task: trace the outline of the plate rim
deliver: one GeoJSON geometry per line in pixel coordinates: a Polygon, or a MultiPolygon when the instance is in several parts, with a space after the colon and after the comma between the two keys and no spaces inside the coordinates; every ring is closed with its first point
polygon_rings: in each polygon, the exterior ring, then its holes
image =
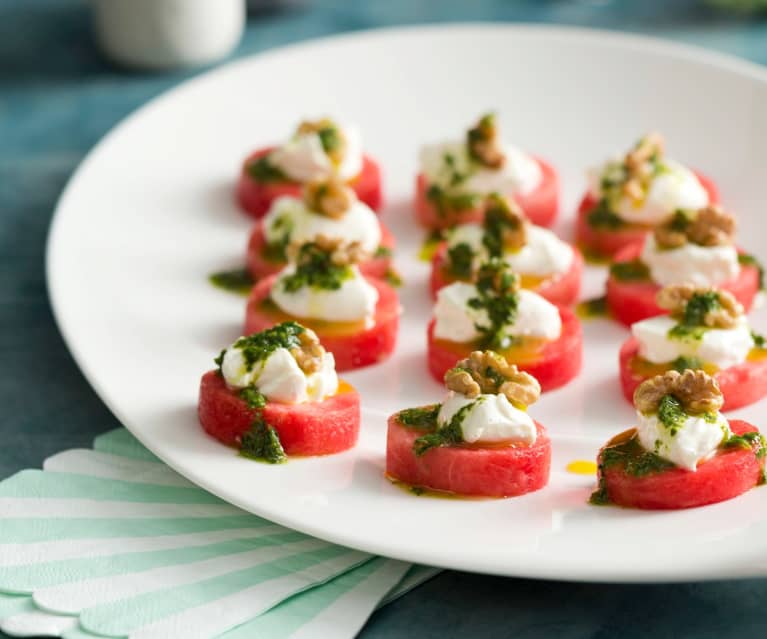
{"type": "MultiPolygon", "coordinates": [[[[67,319],[59,281],[57,262],[66,253],[61,236],[66,205],[91,163],[95,162],[105,146],[143,113],[189,89],[250,64],[327,45],[402,36],[413,37],[423,32],[434,33],[447,37],[452,33],[480,31],[533,34],[585,43],[599,42],[636,51],[647,51],[701,64],[750,78],[767,86],[767,67],[732,54],[708,49],[701,46],[640,33],[560,24],[470,21],[466,22],[431,23],[375,28],[332,34],[270,48],[202,71],[169,87],[136,108],[113,125],[84,156],[68,179],[54,207],[45,244],[45,271],[46,287],[55,324],[76,364],[90,386],[123,427],[166,464],[205,490],[246,511],[307,534],[332,542],[369,552],[416,563],[446,567],[438,561],[430,562],[421,555],[415,557],[405,548],[395,552],[374,542],[351,543],[340,534],[331,534],[310,524],[292,521],[290,517],[267,514],[226,495],[226,489],[213,487],[190,470],[181,471],[140,434],[132,429],[108,397],[79,342],[73,336],[76,329],[67,319]]],[[[664,583],[694,580],[715,580],[732,576],[726,573],[713,574],[688,570],[678,575],[660,577],[638,573],[629,578],[606,576],[602,573],[572,577],[547,570],[521,570],[515,571],[514,576],[574,582],[623,583],[664,583]]],[[[455,557],[449,568],[487,574],[510,576],[505,569],[480,569],[455,557]]],[[[575,436],[561,435],[558,439],[567,439],[575,436]]]]}

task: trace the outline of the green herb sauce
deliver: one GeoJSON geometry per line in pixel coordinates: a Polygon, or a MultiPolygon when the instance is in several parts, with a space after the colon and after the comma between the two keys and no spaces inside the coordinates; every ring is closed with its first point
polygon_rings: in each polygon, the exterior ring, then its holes
{"type": "Polygon", "coordinates": [[[456,277],[460,279],[470,279],[473,269],[473,262],[475,254],[470,245],[466,243],[459,243],[449,248],[447,252],[449,265],[449,271],[456,277]]]}
{"type": "Polygon", "coordinates": [[[515,292],[516,276],[507,264],[497,258],[493,258],[481,266],[477,278],[476,285],[478,296],[468,300],[468,306],[476,310],[485,310],[490,324],[477,324],[476,328],[481,335],[479,344],[482,349],[502,350],[510,347],[513,341],[512,337],[505,333],[506,327],[513,324],[517,315],[518,297],[515,292]]]}
{"type": "MultiPolygon", "coordinates": [[[[232,347],[242,351],[247,370],[251,371],[258,362],[265,361],[275,351],[280,348],[290,349],[300,347],[300,341],[299,336],[305,331],[304,327],[293,321],[289,321],[277,325],[259,333],[239,338],[232,347]]],[[[226,349],[214,360],[220,369],[226,349]]]]}
{"type": "Polygon", "coordinates": [[[669,430],[672,437],[676,435],[678,431],[684,424],[688,416],[684,410],[681,403],[675,396],[669,394],[662,397],[659,403],[658,410],[658,420],[669,430]]]}
{"type": "Polygon", "coordinates": [[[701,340],[707,329],[704,323],[706,314],[721,307],[717,291],[705,291],[707,292],[697,293],[692,296],[685,306],[684,312],[679,323],[670,329],[668,334],[669,338],[678,339],[701,340]]]}
{"type": "Polygon", "coordinates": [[[401,424],[410,427],[425,430],[431,430],[436,428],[437,424],[437,418],[441,405],[438,404],[428,406],[406,409],[399,412],[397,416],[397,421],[401,424]]]}
{"type": "Polygon", "coordinates": [[[704,369],[704,363],[700,358],[693,356],[680,356],[671,362],[671,368],[681,373],[688,369],[693,370],[704,369]]]}
{"type": "Polygon", "coordinates": [[[481,200],[481,196],[473,193],[457,193],[453,194],[449,193],[435,183],[428,188],[426,195],[427,199],[433,203],[439,216],[445,217],[451,212],[458,212],[472,209],[478,206],[481,200]]]}
{"type": "Polygon", "coordinates": [[[588,225],[594,228],[613,231],[621,229],[627,225],[625,221],[612,211],[606,198],[602,198],[592,210],[587,215],[587,221],[588,225]]]}
{"type": "Polygon", "coordinates": [[[384,275],[385,281],[391,286],[396,288],[402,286],[404,282],[401,276],[398,271],[393,268],[388,268],[384,275]]]}
{"type": "Polygon", "coordinates": [[[321,128],[317,132],[317,134],[324,150],[326,154],[331,154],[340,148],[343,143],[343,139],[339,130],[336,126],[332,125],[321,128]]]}
{"type": "Polygon", "coordinates": [[[636,431],[631,437],[614,445],[608,445],[599,452],[598,467],[599,482],[597,490],[592,494],[589,500],[592,505],[605,505],[610,503],[609,497],[604,476],[604,471],[613,467],[619,467],[627,474],[634,477],[642,477],[675,468],[674,464],[664,459],[655,453],[647,451],[640,445],[636,431]]]}
{"type": "Polygon", "coordinates": [[[637,259],[625,262],[619,262],[615,263],[610,266],[610,275],[617,280],[622,281],[642,281],[650,279],[650,272],[648,267],[640,259],[637,259]]]}
{"type": "Polygon", "coordinates": [[[280,169],[269,162],[268,155],[258,158],[249,164],[246,170],[249,176],[255,180],[262,183],[288,181],[287,177],[280,169]]]}
{"type": "Polygon", "coordinates": [[[576,308],[576,312],[579,318],[584,319],[589,319],[599,317],[608,317],[609,313],[606,296],[601,296],[601,297],[590,299],[579,303],[576,308]]]}
{"type": "Polygon", "coordinates": [[[255,282],[248,270],[244,268],[217,272],[209,276],[210,283],[223,290],[243,295],[247,295],[252,288],[255,282]]]}
{"type": "Polygon", "coordinates": [[[467,414],[483,398],[480,398],[460,408],[453,416],[448,424],[431,433],[422,436],[415,440],[413,449],[416,456],[421,456],[434,447],[450,446],[460,444],[463,440],[462,424],[467,414]]]}
{"type": "Polygon", "coordinates": [[[249,431],[244,434],[241,441],[240,454],[245,457],[256,460],[272,464],[286,463],[287,458],[277,433],[273,427],[269,426],[259,415],[254,421],[249,431]]]}
{"type": "Polygon", "coordinates": [[[758,269],[759,277],[759,290],[765,290],[765,269],[761,262],[752,254],[738,254],[738,261],[743,266],[754,266],[758,269]]]}
{"type": "Polygon", "coordinates": [[[322,250],[314,243],[307,243],[302,246],[299,253],[295,272],[281,280],[284,291],[288,293],[295,292],[305,287],[327,290],[337,290],[341,288],[343,282],[353,277],[352,267],[335,265],[332,261],[330,253],[322,250]]]}

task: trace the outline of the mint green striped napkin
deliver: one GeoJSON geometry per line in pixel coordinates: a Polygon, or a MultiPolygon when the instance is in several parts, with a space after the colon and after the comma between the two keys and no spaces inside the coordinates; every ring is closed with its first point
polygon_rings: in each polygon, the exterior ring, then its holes
{"type": "Polygon", "coordinates": [[[354,637],[371,613],[437,573],[434,569],[374,556],[309,537],[247,513],[201,490],[163,464],[123,428],[95,438],[94,450],[67,450],[46,460],[42,471],[28,469],[0,482],[0,629],[12,636],[58,636],[70,639],[101,637],[160,638],[170,637],[243,639],[253,637],[354,637]]]}

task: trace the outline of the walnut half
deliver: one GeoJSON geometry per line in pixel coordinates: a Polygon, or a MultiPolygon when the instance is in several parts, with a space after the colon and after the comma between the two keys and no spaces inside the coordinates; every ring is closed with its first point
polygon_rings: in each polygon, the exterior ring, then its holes
{"type": "Polygon", "coordinates": [[[714,204],[694,212],[686,221],[683,213],[679,213],[668,222],[657,227],[654,232],[655,240],[659,247],[670,249],[682,246],[688,242],[705,247],[729,245],[733,243],[734,236],[736,229],[736,222],[734,216],[714,204]]]}
{"type": "Polygon", "coordinates": [[[500,142],[495,116],[491,113],[483,116],[473,128],[469,129],[467,136],[467,144],[470,156],[477,161],[489,168],[496,169],[500,168],[505,164],[506,158],[500,142]]]}
{"type": "Polygon", "coordinates": [[[738,320],[744,313],[743,307],[730,292],[716,288],[696,287],[691,284],[679,284],[665,287],[659,291],[656,297],[656,301],[659,307],[668,311],[672,317],[679,318],[684,316],[688,305],[695,296],[716,295],[718,304],[703,315],[703,326],[711,328],[731,328],[736,325],[738,320]]]}
{"type": "Polygon", "coordinates": [[[310,181],[303,187],[303,197],[305,205],[311,210],[335,220],[341,219],[356,201],[356,194],[344,181],[337,177],[310,181]]]}
{"type": "Polygon", "coordinates": [[[703,371],[686,369],[682,374],[673,370],[646,380],[638,386],[634,393],[634,404],[638,411],[645,413],[652,413],[657,412],[661,399],[666,395],[671,395],[678,399],[686,413],[697,414],[708,412],[717,412],[722,406],[724,401],[723,396],[715,379],[703,371]]]}
{"type": "Polygon", "coordinates": [[[485,210],[485,229],[490,225],[497,225],[500,229],[501,243],[504,248],[512,251],[522,249],[527,243],[527,222],[526,217],[520,206],[513,199],[494,193],[487,196],[485,210]]]}
{"type": "Polygon", "coordinates": [[[634,200],[643,199],[648,181],[651,179],[653,167],[648,163],[654,157],[663,155],[665,143],[663,137],[658,133],[653,132],[642,138],[631,151],[627,153],[624,159],[624,164],[627,176],[622,188],[624,195],[634,200]]]}
{"type": "Polygon", "coordinates": [[[320,343],[319,339],[315,332],[310,329],[306,329],[298,335],[300,346],[294,348],[289,351],[303,372],[307,374],[315,373],[321,370],[325,349],[320,343]]]}
{"type": "Polygon", "coordinates": [[[311,245],[321,252],[328,254],[332,263],[337,266],[348,266],[356,264],[370,257],[368,252],[364,250],[359,241],[348,242],[340,238],[334,238],[321,234],[309,242],[292,242],[287,248],[286,252],[289,261],[302,265],[302,259],[311,259],[311,253],[305,251],[306,245],[311,245]]]}
{"type": "Polygon", "coordinates": [[[503,394],[515,405],[527,406],[537,401],[541,391],[538,381],[526,372],[519,371],[515,365],[509,363],[500,355],[493,351],[474,351],[465,359],[460,361],[445,374],[445,382],[448,389],[465,395],[471,399],[481,394],[503,394]]]}
{"type": "MultiPolygon", "coordinates": [[[[337,165],[342,162],[346,152],[347,142],[343,133],[339,127],[329,118],[322,118],[318,120],[306,120],[301,122],[296,131],[296,135],[307,135],[315,133],[321,136],[326,132],[333,134],[333,144],[331,148],[326,148],[325,152],[332,162],[337,165]]],[[[326,145],[323,141],[323,149],[326,145]]]]}

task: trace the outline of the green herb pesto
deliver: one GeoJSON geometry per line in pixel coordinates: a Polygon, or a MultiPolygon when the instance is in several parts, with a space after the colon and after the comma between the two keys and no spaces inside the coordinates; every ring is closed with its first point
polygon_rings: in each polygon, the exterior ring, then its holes
{"type": "Polygon", "coordinates": [[[287,458],[277,433],[274,429],[270,426],[259,416],[254,421],[249,431],[244,434],[241,441],[240,454],[248,458],[273,464],[285,463],[287,458]]]}
{"type": "Polygon", "coordinates": [[[668,334],[669,338],[678,339],[701,340],[707,329],[705,326],[704,321],[706,314],[721,307],[717,291],[705,291],[707,292],[697,293],[692,296],[685,306],[684,312],[679,323],[670,329],[668,334]]]}
{"type": "Polygon", "coordinates": [[[209,276],[209,282],[218,288],[231,292],[247,296],[254,284],[254,280],[247,269],[241,268],[232,270],[216,272],[209,276]]]}
{"type": "Polygon", "coordinates": [[[449,193],[436,184],[432,184],[428,189],[426,193],[427,199],[433,203],[439,216],[443,217],[447,216],[450,212],[458,212],[472,209],[479,205],[481,199],[480,195],[472,193],[449,193]]]}
{"type": "Polygon", "coordinates": [[[765,290],[765,269],[761,262],[753,255],[744,253],[738,255],[738,261],[743,266],[753,266],[757,268],[759,275],[759,290],[765,290]]]}
{"type": "MultiPolygon", "coordinates": [[[[277,325],[264,331],[248,336],[239,338],[232,347],[242,351],[247,370],[251,371],[256,363],[264,361],[275,351],[280,348],[292,349],[300,346],[299,336],[307,329],[292,320],[277,325]]],[[[220,369],[226,349],[214,360],[220,369]]]]}
{"type": "Polygon", "coordinates": [[[522,222],[509,215],[510,211],[507,202],[501,198],[493,197],[491,199],[492,205],[487,207],[483,224],[483,229],[482,244],[487,250],[489,257],[502,257],[504,253],[504,247],[503,240],[506,230],[514,231],[518,230],[522,222]]]}
{"type": "Polygon", "coordinates": [[[278,236],[265,244],[263,251],[263,257],[268,260],[274,262],[284,262],[287,258],[286,251],[287,247],[290,243],[294,227],[293,220],[287,215],[281,215],[274,220],[269,233],[272,237],[278,236]]]}
{"type": "Polygon", "coordinates": [[[754,331],[751,331],[751,336],[754,343],[754,347],[758,349],[763,349],[767,348],[767,341],[764,336],[760,335],[754,331]]]}
{"type": "Polygon", "coordinates": [[[392,255],[392,251],[388,247],[382,246],[378,246],[374,254],[374,258],[381,258],[388,257],[392,255]]]}
{"type": "Polygon", "coordinates": [[[674,464],[664,459],[654,452],[647,451],[640,445],[636,432],[630,438],[617,444],[605,447],[599,454],[598,463],[598,469],[599,481],[597,489],[590,497],[589,502],[595,505],[605,505],[610,503],[604,475],[605,470],[614,467],[619,467],[627,474],[634,477],[642,477],[675,468],[674,464]]]}
{"type": "Polygon", "coordinates": [[[343,144],[343,138],[338,128],[334,125],[330,125],[319,129],[317,133],[323,148],[326,154],[331,154],[339,149],[343,144]]]}
{"type": "Polygon", "coordinates": [[[493,258],[480,267],[477,277],[476,285],[478,296],[468,300],[468,306],[476,310],[485,310],[489,324],[476,324],[476,328],[481,335],[480,342],[480,347],[484,349],[502,350],[512,345],[512,336],[506,334],[506,327],[513,324],[517,316],[518,298],[516,294],[516,276],[507,264],[497,258],[493,258]]]}
{"type": "Polygon", "coordinates": [[[455,276],[462,279],[470,279],[473,269],[473,262],[475,254],[470,245],[462,242],[451,247],[447,250],[449,266],[449,271],[455,276]]]}
{"type": "Polygon", "coordinates": [[[422,261],[431,261],[440,244],[445,238],[445,232],[439,229],[430,232],[424,240],[418,254],[418,259],[422,261]]]}
{"type": "Polygon", "coordinates": [[[587,319],[599,317],[605,317],[609,316],[609,312],[606,295],[592,299],[586,300],[578,304],[576,308],[576,312],[579,318],[583,319],[587,319]]]}
{"type": "Polygon", "coordinates": [[[767,441],[763,435],[757,431],[753,431],[738,435],[732,434],[723,444],[723,448],[737,448],[750,449],[754,451],[756,457],[759,459],[763,458],[767,453],[767,441]]]}
{"type": "Polygon", "coordinates": [[[336,290],[340,289],[344,281],[352,278],[353,274],[351,267],[346,265],[342,266],[337,265],[332,262],[330,253],[321,249],[314,243],[307,243],[300,248],[295,272],[281,280],[284,291],[288,293],[295,292],[305,287],[327,290],[336,290]]]}
{"type": "Polygon", "coordinates": [[[467,148],[470,158],[475,162],[482,163],[482,158],[476,153],[475,149],[477,144],[486,141],[494,134],[496,127],[495,113],[490,113],[481,117],[476,126],[468,130],[467,135],[467,148]]]}
{"type": "Polygon", "coordinates": [[[268,155],[260,157],[249,163],[246,170],[249,176],[255,180],[262,183],[287,181],[287,177],[280,169],[269,162],[268,155]]]}
{"type": "Polygon", "coordinates": [[[674,396],[669,394],[662,397],[659,403],[658,412],[658,420],[669,430],[672,437],[676,435],[678,431],[684,424],[688,416],[685,412],[680,401],[674,396]]]}
{"type": "Polygon", "coordinates": [[[650,272],[648,267],[640,259],[637,259],[625,262],[619,262],[615,263],[610,266],[610,275],[617,280],[622,281],[637,281],[650,279],[650,272]]]}
{"type": "Polygon", "coordinates": [[[426,430],[430,430],[436,428],[437,422],[437,418],[441,405],[438,404],[428,406],[406,409],[399,412],[397,416],[397,421],[401,424],[409,427],[426,430]]]}
{"type": "Polygon", "coordinates": [[[254,387],[247,387],[239,391],[239,397],[244,400],[249,408],[254,410],[263,408],[266,404],[266,397],[254,387]]]}
{"type": "Polygon", "coordinates": [[[463,437],[462,424],[467,414],[483,398],[480,398],[460,408],[453,416],[448,424],[431,433],[422,436],[415,440],[413,449],[417,457],[421,456],[432,448],[437,447],[456,445],[463,442],[463,437]]]}
{"type": "Polygon", "coordinates": [[[680,356],[671,362],[672,369],[681,373],[688,369],[694,370],[703,369],[704,367],[704,363],[700,358],[693,356],[688,357],[686,356],[680,356]]]}
{"type": "Polygon", "coordinates": [[[384,275],[384,280],[391,286],[396,288],[402,286],[404,282],[401,276],[398,271],[393,268],[388,268],[384,275]]]}
{"type": "Polygon", "coordinates": [[[684,232],[689,226],[692,220],[689,214],[682,209],[676,211],[671,219],[665,225],[671,230],[679,232],[684,232]]]}
{"type": "Polygon", "coordinates": [[[587,215],[587,222],[589,226],[599,229],[614,230],[618,230],[626,226],[626,222],[611,210],[610,206],[606,198],[602,198],[596,205],[587,215]]]}

